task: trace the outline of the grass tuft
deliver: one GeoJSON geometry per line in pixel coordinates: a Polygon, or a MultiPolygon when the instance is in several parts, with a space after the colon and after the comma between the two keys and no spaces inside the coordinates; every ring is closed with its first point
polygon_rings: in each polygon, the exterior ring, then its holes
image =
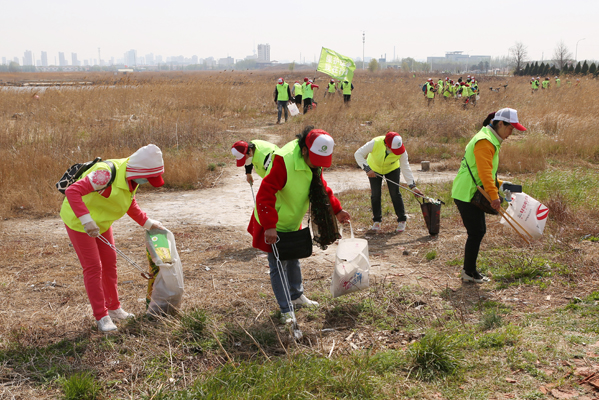
{"type": "Polygon", "coordinates": [[[440,332],[431,331],[424,336],[420,341],[411,345],[408,350],[408,356],[411,363],[411,372],[416,378],[424,380],[431,380],[455,373],[460,366],[459,356],[457,343],[453,337],[440,332]]]}
{"type": "Polygon", "coordinates": [[[98,398],[101,390],[101,385],[97,383],[93,375],[88,372],[81,372],[70,376],[69,378],[63,378],[60,383],[61,383],[64,393],[65,400],[94,400],[98,398]]]}

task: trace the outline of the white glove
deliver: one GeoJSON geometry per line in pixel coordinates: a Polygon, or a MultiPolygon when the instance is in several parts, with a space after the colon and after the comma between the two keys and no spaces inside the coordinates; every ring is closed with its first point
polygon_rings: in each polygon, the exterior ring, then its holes
{"type": "Polygon", "coordinates": [[[84,224],[84,229],[87,234],[91,237],[97,237],[101,234],[99,228],[95,222],[96,221],[91,220],[91,221],[84,224]]]}
{"type": "Polygon", "coordinates": [[[503,192],[504,191],[506,190],[504,186],[505,184],[512,185],[512,182],[506,181],[502,181],[504,182],[500,185],[499,190],[503,192]]]}
{"type": "Polygon", "coordinates": [[[148,230],[158,229],[161,230],[166,230],[166,229],[162,224],[160,221],[154,220],[148,218],[144,225],[144,228],[148,230]]]}

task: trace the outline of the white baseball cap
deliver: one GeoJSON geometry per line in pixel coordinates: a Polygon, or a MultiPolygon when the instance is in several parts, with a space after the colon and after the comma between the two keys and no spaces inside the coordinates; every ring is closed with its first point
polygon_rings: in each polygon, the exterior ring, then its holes
{"type": "Polygon", "coordinates": [[[525,131],[527,130],[524,126],[519,123],[516,109],[507,108],[503,108],[496,112],[493,120],[503,121],[509,123],[516,129],[520,131],[525,131]]]}

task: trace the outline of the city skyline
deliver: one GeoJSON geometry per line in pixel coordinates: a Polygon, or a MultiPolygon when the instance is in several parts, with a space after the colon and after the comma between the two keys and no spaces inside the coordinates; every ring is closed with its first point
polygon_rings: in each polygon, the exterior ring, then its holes
{"type": "Polygon", "coordinates": [[[297,5],[266,0],[253,4],[236,0],[206,4],[184,0],[174,0],[168,4],[155,0],[118,2],[114,0],[107,0],[100,5],[63,0],[51,3],[38,0],[23,2],[9,2],[5,7],[0,31],[7,39],[0,48],[0,57],[23,59],[25,50],[32,51],[34,62],[41,59],[41,51],[46,52],[47,62],[52,65],[60,52],[71,62],[72,54],[76,53],[79,61],[98,59],[121,59],[128,50],[135,49],[140,57],[151,53],[168,57],[228,58],[242,59],[256,51],[259,43],[270,43],[272,61],[310,63],[317,60],[321,47],[326,47],[353,58],[371,57],[388,59],[440,57],[449,51],[462,51],[468,54],[487,54],[493,57],[505,56],[517,41],[527,46],[530,60],[550,60],[558,43],[563,41],[576,60],[599,60],[599,27],[592,23],[599,15],[599,2],[572,0],[567,3],[556,0],[505,0],[500,3],[487,2],[473,6],[452,6],[441,0],[404,3],[365,3],[348,0],[340,11],[337,4],[329,0],[310,1],[297,5]],[[13,16],[27,16],[27,20],[13,16]]]}

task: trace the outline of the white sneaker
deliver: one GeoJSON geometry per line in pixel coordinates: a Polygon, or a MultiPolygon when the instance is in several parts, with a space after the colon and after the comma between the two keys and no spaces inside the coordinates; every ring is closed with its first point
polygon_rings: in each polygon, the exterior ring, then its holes
{"type": "Polygon", "coordinates": [[[294,312],[290,311],[289,312],[283,313],[281,313],[280,322],[283,324],[288,324],[292,323],[295,318],[294,312]]]}
{"type": "Polygon", "coordinates": [[[379,232],[381,229],[381,222],[374,222],[370,230],[377,232],[379,232]]]}
{"type": "Polygon", "coordinates": [[[98,330],[101,332],[109,332],[116,331],[117,327],[113,322],[110,316],[107,315],[99,320],[95,321],[97,322],[98,330]]]}
{"type": "Polygon", "coordinates": [[[315,307],[319,306],[319,302],[313,301],[309,299],[303,294],[298,298],[292,301],[292,303],[296,306],[315,307]]]}
{"type": "Polygon", "coordinates": [[[401,232],[405,231],[406,225],[407,225],[406,221],[401,221],[403,222],[398,222],[398,227],[397,225],[396,231],[397,233],[401,233],[401,232]]]}
{"type": "Polygon", "coordinates": [[[135,316],[134,314],[126,312],[120,306],[118,309],[114,310],[108,310],[108,315],[109,315],[111,319],[117,321],[130,318],[134,318],[135,316]]]}
{"type": "Polygon", "coordinates": [[[464,269],[463,271],[462,269],[461,276],[462,281],[479,283],[490,282],[490,278],[487,277],[477,272],[475,276],[471,276],[466,273],[464,269]]]}

